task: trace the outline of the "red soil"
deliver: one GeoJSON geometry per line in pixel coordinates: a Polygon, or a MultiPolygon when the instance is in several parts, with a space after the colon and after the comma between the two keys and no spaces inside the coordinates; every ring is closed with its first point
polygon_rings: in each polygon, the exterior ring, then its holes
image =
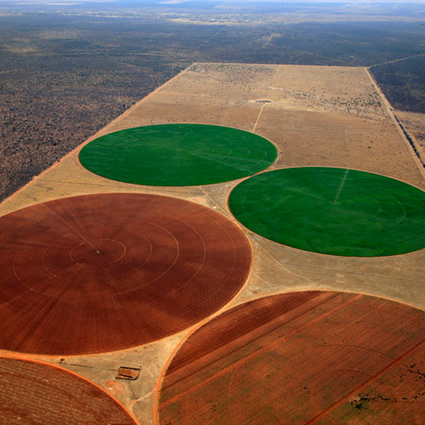
{"type": "Polygon", "coordinates": [[[185,328],[208,316],[227,303],[239,290],[249,275],[251,260],[251,249],[248,240],[240,229],[221,214],[200,205],[168,197],[136,194],[102,194],[61,199],[29,207],[0,218],[0,348],[28,353],[45,354],[76,354],[102,352],[126,348],[156,340],[185,328]]]}
{"type": "Polygon", "coordinates": [[[104,424],[135,425],[136,423],[118,403],[99,388],[80,378],[61,369],[44,364],[12,359],[0,358],[0,423],[10,425],[34,424],[51,425],[65,424],[70,425],[95,425],[104,424]]]}
{"type": "Polygon", "coordinates": [[[425,412],[425,313],[390,301],[360,295],[326,292],[303,292],[264,298],[235,308],[214,319],[193,334],[173,359],[167,371],[160,396],[159,415],[161,424],[319,424],[423,424],[425,412]]]}

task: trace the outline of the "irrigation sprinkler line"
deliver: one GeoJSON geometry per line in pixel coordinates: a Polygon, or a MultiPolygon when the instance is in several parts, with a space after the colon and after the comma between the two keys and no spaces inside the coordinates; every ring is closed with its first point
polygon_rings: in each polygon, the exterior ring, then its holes
{"type": "Polygon", "coordinates": [[[346,171],[344,175],[342,180],[335,198],[333,204],[336,205],[336,204],[341,192],[346,180],[349,170],[350,169],[346,169],[346,171]]]}
{"type": "Polygon", "coordinates": [[[44,206],[52,213],[69,229],[76,235],[86,244],[92,248],[97,254],[101,254],[101,251],[91,242],[80,232],[64,219],[61,214],[59,214],[52,208],[50,208],[45,202],[44,206]]]}

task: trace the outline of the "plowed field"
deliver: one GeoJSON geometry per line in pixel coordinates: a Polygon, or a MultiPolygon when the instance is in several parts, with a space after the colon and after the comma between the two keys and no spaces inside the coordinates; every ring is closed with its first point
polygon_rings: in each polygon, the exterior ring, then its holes
{"type": "Polygon", "coordinates": [[[248,240],[238,227],[222,215],[211,209],[189,202],[161,196],[130,194],[102,194],[60,199],[29,207],[2,217],[0,223],[0,348],[21,352],[45,354],[74,354],[110,351],[138,345],[161,338],[185,328],[219,309],[237,293],[247,278],[251,264],[251,249],[248,240]]]}
{"type": "Polygon", "coordinates": [[[422,424],[425,411],[425,313],[390,301],[366,296],[331,292],[301,292],[264,298],[230,310],[204,326],[189,338],[171,362],[163,383],[159,407],[161,424],[326,424],[422,424]]]}
{"type": "Polygon", "coordinates": [[[135,425],[136,423],[123,408],[103,391],[89,382],[63,370],[44,364],[14,359],[0,358],[0,424],[15,425],[31,424],[54,425],[62,424],[71,425],[95,425],[104,424],[135,425]]]}

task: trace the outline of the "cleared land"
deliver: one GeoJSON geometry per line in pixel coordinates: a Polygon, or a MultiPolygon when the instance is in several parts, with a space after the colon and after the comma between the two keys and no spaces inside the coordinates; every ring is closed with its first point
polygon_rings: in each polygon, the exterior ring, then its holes
{"type": "Polygon", "coordinates": [[[346,424],[420,424],[423,420],[425,394],[424,389],[425,313],[385,300],[358,295],[329,292],[303,292],[268,297],[239,306],[212,320],[192,335],[171,362],[163,383],[159,407],[161,424],[346,424]]]}
{"type": "Polygon", "coordinates": [[[235,296],[247,279],[251,265],[251,252],[248,240],[239,228],[221,214],[194,203],[167,197],[137,194],[106,194],[66,198],[37,205],[10,214],[0,220],[0,300],[0,348],[32,354],[69,355],[94,353],[117,350],[140,345],[162,338],[195,324],[220,308],[235,296]]]}
{"type": "MultiPolygon", "coordinates": [[[[92,138],[123,129],[145,125],[176,123],[195,123],[227,126],[256,133],[272,141],[279,151],[278,159],[268,170],[311,165],[355,169],[389,176],[425,189],[423,174],[409,146],[389,114],[387,105],[364,68],[215,64],[195,64],[144,99],[92,138]]],[[[341,257],[304,251],[278,244],[247,231],[254,253],[254,264],[249,279],[239,293],[218,314],[236,305],[268,295],[299,291],[320,290],[362,293],[399,301],[425,310],[425,293],[423,283],[424,250],[390,257],[368,258],[341,257]]],[[[116,352],[83,356],[40,356],[47,362],[57,363],[88,378],[119,398],[143,424],[153,424],[156,413],[156,394],[160,393],[162,374],[183,341],[198,325],[153,343],[116,352]],[[128,384],[113,380],[121,366],[142,367],[139,379],[128,384]]],[[[37,203],[69,196],[104,193],[128,193],[163,194],[192,201],[221,212],[232,219],[227,206],[227,195],[239,181],[196,187],[151,187],[110,181],[89,172],[78,162],[78,149],[66,157],[55,167],[43,174],[21,191],[0,205],[0,216],[37,203]]]]}

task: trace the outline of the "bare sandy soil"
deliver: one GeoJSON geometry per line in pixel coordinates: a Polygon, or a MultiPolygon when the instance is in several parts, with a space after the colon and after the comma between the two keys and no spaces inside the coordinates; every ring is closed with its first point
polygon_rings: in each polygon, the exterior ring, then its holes
{"type": "MultiPolygon", "coordinates": [[[[424,173],[394,120],[389,104],[376,87],[364,68],[214,64],[194,64],[144,99],[93,137],[126,128],[142,125],[183,122],[224,125],[258,133],[273,142],[279,150],[278,160],[269,169],[314,165],[352,168],[387,175],[425,189],[424,173]]],[[[306,252],[276,244],[245,230],[252,244],[254,255],[253,270],[242,291],[216,315],[244,302],[268,295],[307,290],[327,290],[368,294],[397,301],[425,310],[425,291],[423,287],[423,265],[425,261],[425,250],[392,257],[368,258],[338,257],[306,252]]],[[[89,356],[41,357],[46,362],[59,364],[91,380],[119,399],[144,424],[156,423],[156,403],[162,375],[170,359],[198,324],[192,328],[154,343],[116,352],[89,356]],[[120,366],[142,367],[137,381],[115,381],[120,366]]],[[[190,200],[215,209],[234,221],[227,207],[227,195],[238,181],[208,186],[179,188],[159,188],[133,185],[110,181],[90,173],[78,163],[78,149],[0,205],[0,216],[23,207],[52,199],[83,194],[115,192],[156,193],[190,200]]]]}

